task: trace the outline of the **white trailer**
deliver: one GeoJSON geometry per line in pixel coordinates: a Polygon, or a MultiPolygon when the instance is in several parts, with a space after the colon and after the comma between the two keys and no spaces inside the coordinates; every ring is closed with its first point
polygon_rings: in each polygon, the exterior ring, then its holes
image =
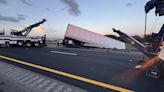
{"type": "Polygon", "coordinates": [[[66,29],[65,37],[63,41],[63,44],[66,46],[71,46],[69,45],[77,47],[82,46],[87,46],[94,47],[105,48],[120,49],[125,49],[125,43],[111,38],[103,36],[103,35],[89,31],[85,29],[83,29],[79,27],[69,24],[68,23],[67,31],[66,29]]]}

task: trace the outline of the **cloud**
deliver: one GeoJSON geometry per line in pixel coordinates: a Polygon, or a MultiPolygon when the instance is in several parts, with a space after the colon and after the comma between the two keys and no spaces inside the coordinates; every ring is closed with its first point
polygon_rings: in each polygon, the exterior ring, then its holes
{"type": "Polygon", "coordinates": [[[45,8],[46,11],[50,11],[50,9],[49,8],[45,8]]]}
{"type": "Polygon", "coordinates": [[[81,11],[80,11],[78,3],[77,4],[76,0],[61,0],[61,2],[62,2],[68,6],[69,8],[69,13],[74,16],[79,16],[81,13],[81,11]]]}
{"type": "Polygon", "coordinates": [[[33,29],[33,33],[31,33],[36,35],[37,33],[37,36],[42,36],[46,34],[46,32],[44,28],[40,26],[37,27],[33,29]]]}
{"type": "Polygon", "coordinates": [[[15,17],[10,17],[4,16],[0,14],[0,21],[12,22],[17,23],[23,20],[25,20],[25,19],[24,15],[18,15],[15,17]]]}
{"type": "Polygon", "coordinates": [[[132,6],[132,3],[127,3],[126,6],[132,6]]]}
{"type": "Polygon", "coordinates": [[[30,6],[32,6],[33,5],[31,1],[32,0],[19,0],[24,4],[30,6]]]}
{"type": "Polygon", "coordinates": [[[8,1],[6,0],[0,0],[0,4],[5,5],[9,4],[8,3],[8,1]]]}
{"type": "Polygon", "coordinates": [[[134,2],[132,3],[127,3],[126,6],[132,6],[138,3],[134,2]]]}
{"type": "MultiPolygon", "coordinates": [[[[24,4],[30,6],[32,6],[33,5],[31,1],[32,0],[18,0],[20,1],[24,4]]],[[[0,0],[0,4],[5,5],[9,4],[8,3],[8,0],[0,0]]]]}

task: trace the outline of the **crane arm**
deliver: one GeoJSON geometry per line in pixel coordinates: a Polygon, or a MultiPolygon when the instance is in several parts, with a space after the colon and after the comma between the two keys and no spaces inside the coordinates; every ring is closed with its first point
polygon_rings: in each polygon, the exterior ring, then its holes
{"type": "Polygon", "coordinates": [[[145,13],[147,13],[152,9],[154,8],[156,4],[156,0],[152,0],[148,2],[147,3],[145,6],[145,13]]]}
{"type": "Polygon", "coordinates": [[[144,54],[149,57],[155,56],[154,55],[148,52],[144,45],[132,37],[131,37],[124,33],[119,30],[117,30],[113,28],[113,31],[119,35],[121,39],[122,39],[126,42],[130,44],[139,50],[144,54]]]}
{"type": "Polygon", "coordinates": [[[145,13],[147,13],[152,9],[155,7],[155,11],[156,15],[163,16],[164,14],[164,0],[151,0],[148,2],[147,3],[145,6],[145,13]]]}
{"type": "Polygon", "coordinates": [[[31,25],[20,31],[11,32],[11,34],[19,36],[26,36],[30,33],[33,28],[39,26],[39,25],[44,23],[46,20],[47,19],[43,19],[43,20],[37,23],[31,25]]]}
{"type": "Polygon", "coordinates": [[[39,22],[34,24],[27,27],[23,30],[19,31],[20,32],[22,33],[27,32],[23,35],[26,36],[30,33],[33,28],[39,26],[39,25],[44,23],[46,20],[47,19],[43,19],[43,20],[39,22]]]}

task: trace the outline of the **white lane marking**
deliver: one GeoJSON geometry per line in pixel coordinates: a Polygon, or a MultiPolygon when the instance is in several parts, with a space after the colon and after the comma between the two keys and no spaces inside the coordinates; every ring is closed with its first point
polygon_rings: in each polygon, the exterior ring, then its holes
{"type": "Polygon", "coordinates": [[[52,53],[62,54],[69,55],[77,56],[79,54],[73,53],[66,52],[54,51],[49,51],[52,53]]]}

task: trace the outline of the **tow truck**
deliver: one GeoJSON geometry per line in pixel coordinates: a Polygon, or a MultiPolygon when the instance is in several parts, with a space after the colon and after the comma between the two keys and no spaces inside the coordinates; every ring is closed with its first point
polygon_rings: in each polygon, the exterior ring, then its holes
{"type": "MultiPolygon", "coordinates": [[[[149,58],[147,60],[143,60],[139,61],[137,65],[134,68],[138,70],[144,70],[144,71],[146,70],[146,76],[148,76],[154,78],[159,78],[164,77],[164,23],[160,30],[157,34],[153,34],[152,36],[154,40],[152,41],[150,46],[148,46],[148,47],[143,44],[132,37],[131,37],[119,30],[117,30],[113,28],[113,31],[120,35],[120,39],[121,38],[126,42],[132,45],[140,51],[146,56],[149,58]],[[144,67],[147,66],[146,69],[144,67]]],[[[156,16],[159,15],[159,16],[163,16],[164,14],[164,0],[152,0],[148,2],[147,3],[145,6],[145,14],[146,14],[152,9],[155,7],[156,10],[155,11],[156,16]]]]}
{"type": "Polygon", "coordinates": [[[22,30],[18,31],[19,30],[12,30],[11,35],[9,36],[5,36],[5,34],[1,35],[0,36],[0,45],[4,47],[9,47],[13,46],[20,47],[25,46],[29,47],[33,46],[38,47],[47,45],[46,44],[46,35],[45,35],[42,37],[36,36],[38,37],[28,37],[29,33],[31,32],[33,28],[37,27],[41,24],[42,24],[47,20],[45,19],[41,20],[43,21],[38,22],[27,27],[22,30]]]}

